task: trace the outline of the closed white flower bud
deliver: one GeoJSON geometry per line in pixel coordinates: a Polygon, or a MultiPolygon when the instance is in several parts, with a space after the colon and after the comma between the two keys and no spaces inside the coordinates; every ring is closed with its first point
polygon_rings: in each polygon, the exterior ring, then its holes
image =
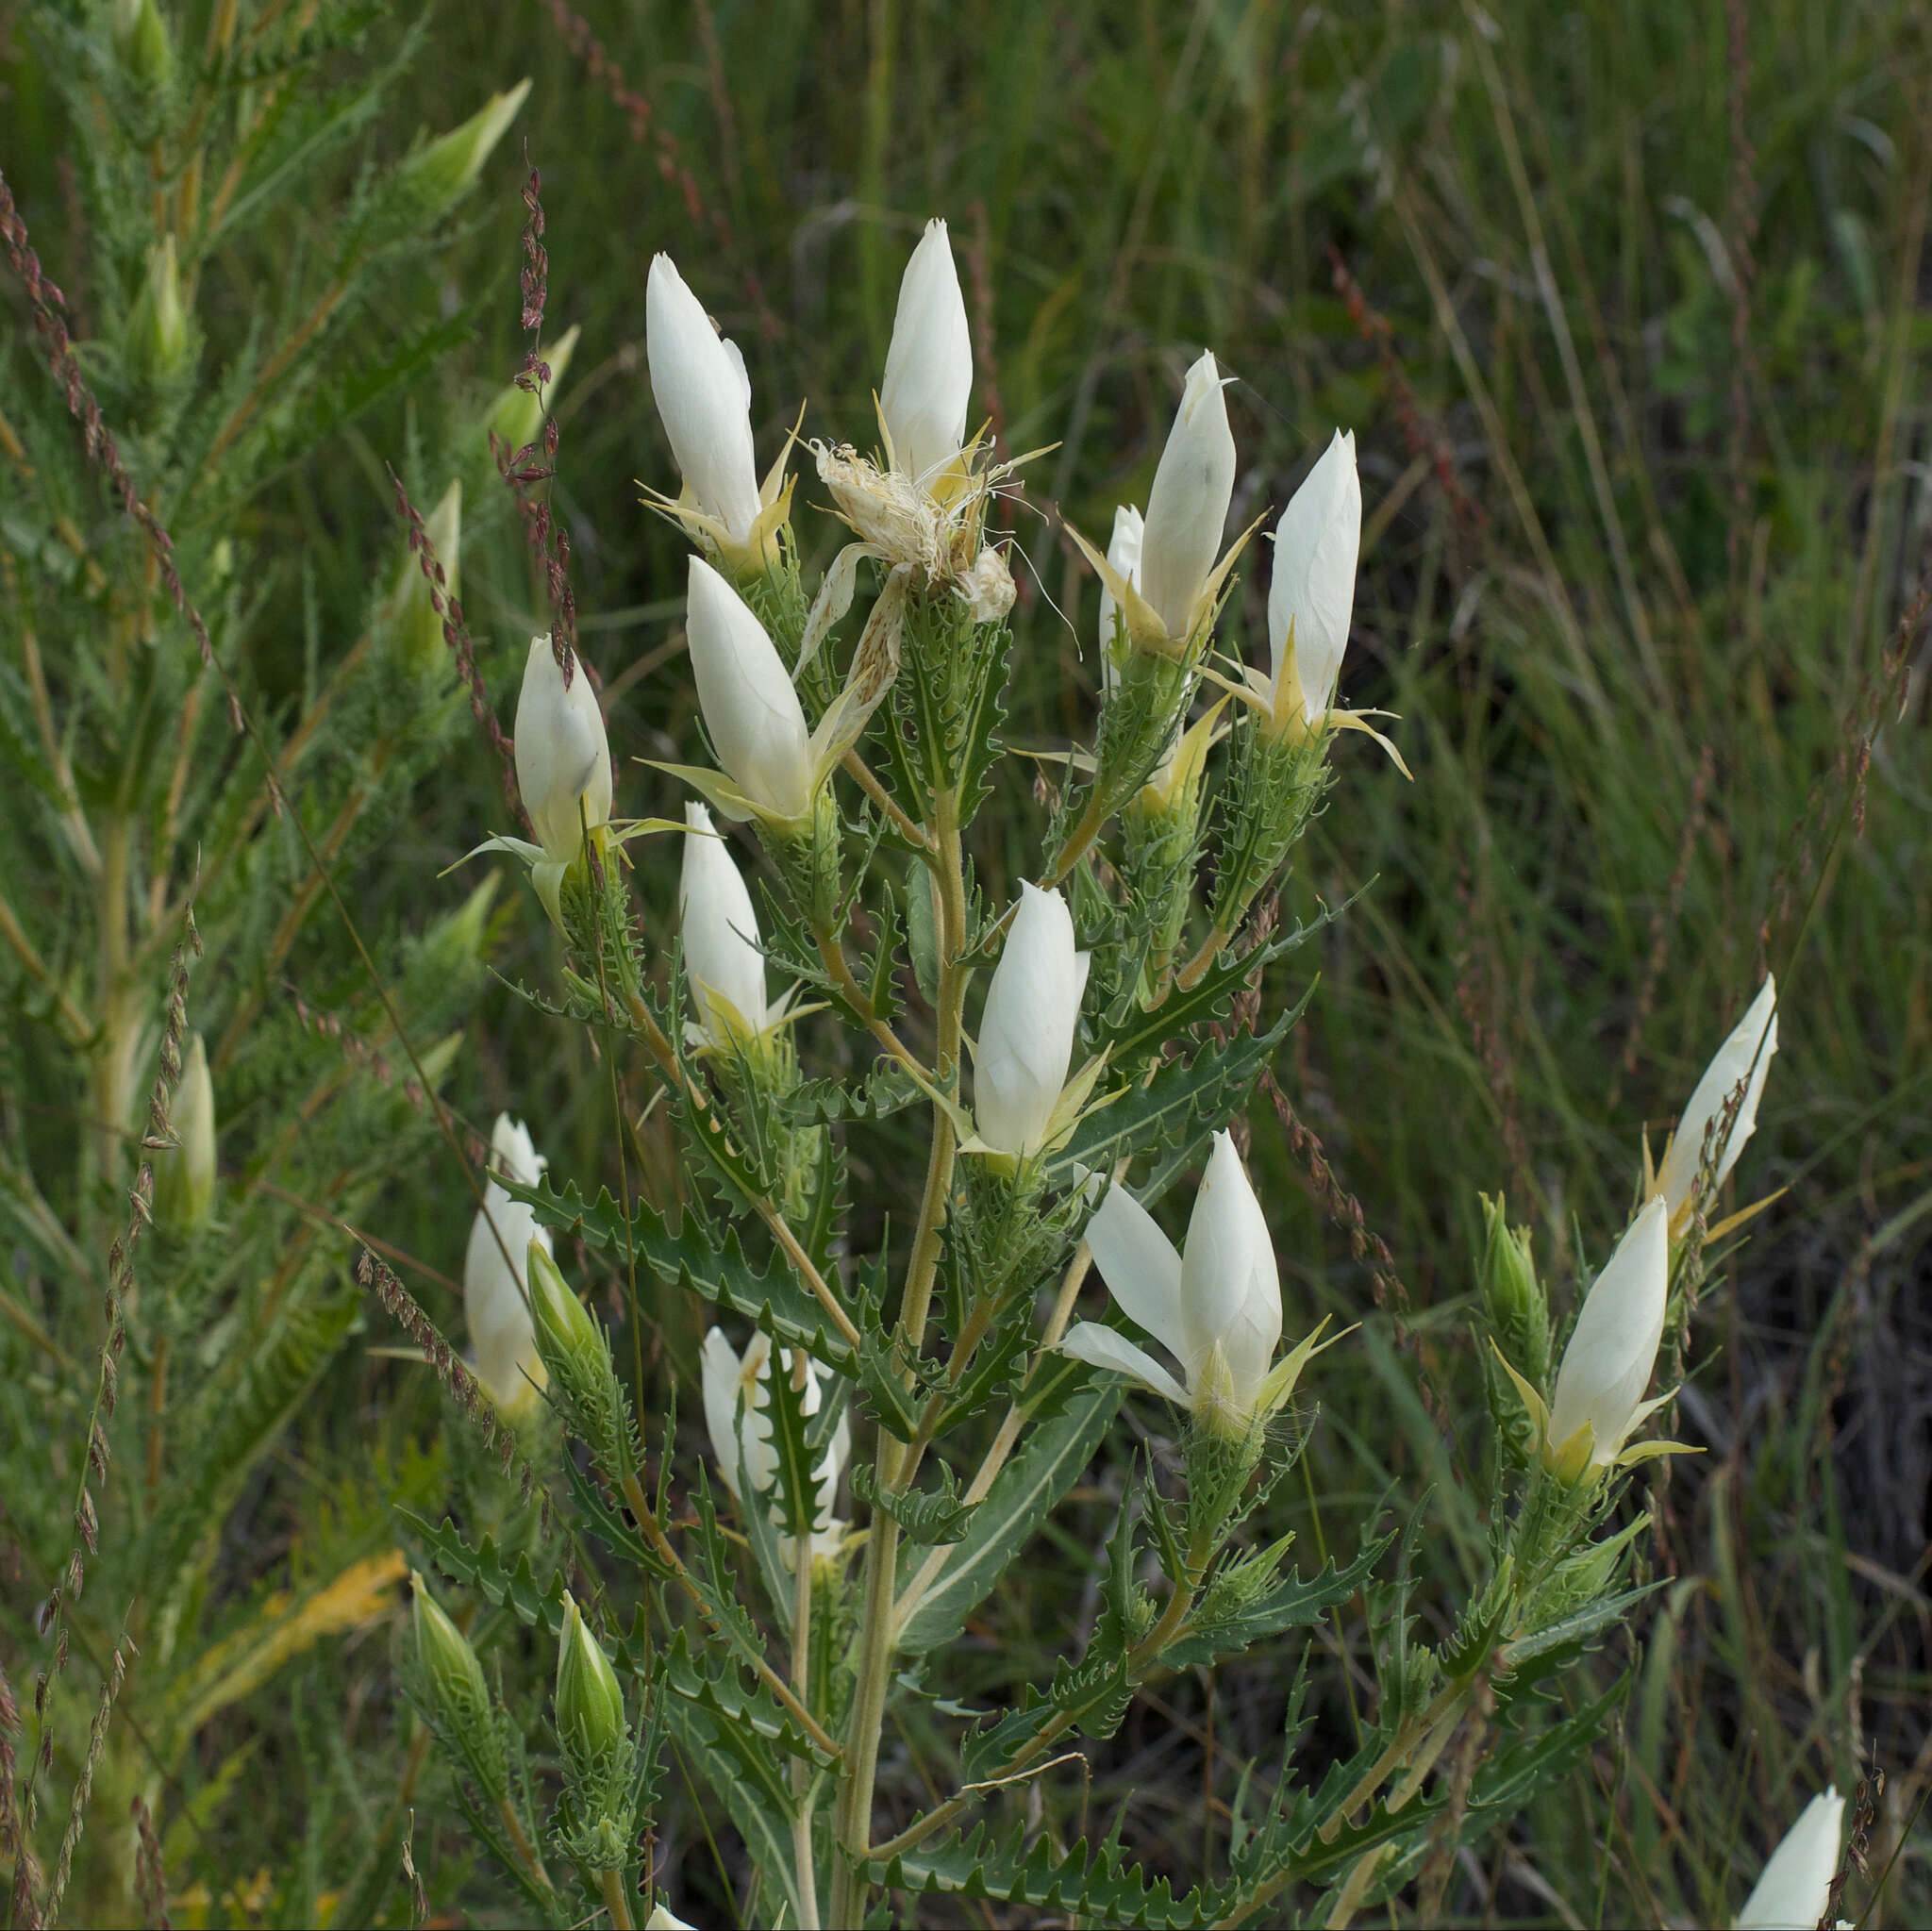
{"type": "Polygon", "coordinates": [[[1090,959],[1077,950],[1071,913],[1059,892],[1041,891],[1029,883],[1022,885],[1022,901],[1010,925],[983,1006],[974,1065],[974,1118],[979,1139],[996,1152],[1021,1157],[1042,1147],[1066,1081],[1090,959]]]}
{"type": "Polygon", "coordinates": [[[724,841],[713,834],[712,821],[704,807],[691,803],[684,813],[687,826],[679,890],[678,913],[685,969],[701,1026],[714,1044],[723,1044],[734,1031],[763,1032],[769,1018],[765,996],[765,960],[758,946],[758,929],[751,896],[724,841]]]}
{"type": "MultiPolygon", "coordinates": [[[[1118,506],[1106,558],[1131,588],[1141,588],[1141,566],[1145,526],[1141,513],[1134,505],[1118,506]]],[[[1100,660],[1104,689],[1111,689],[1119,674],[1115,657],[1118,605],[1103,579],[1100,596],[1099,622],[1100,660]]]]}
{"type": "Polygon", "coordinates": [[[190,1034],[169,1121],[177,1144],[158,1150],[153,1162],[155,1216],[176,1236],[186,1237],[204,1225],[211,1209],[217,1175],[216,1116],[212,1086],[203,1037],[197,1031],[190,1034]]]}
{"type": "Polygon", "coordinates": [[[1667,1148],[1656,1184],[1674,1223],[1691,1200],[1702,1161],[1706,1133],[1741,1085],[1744,1093],[1726,1136],[1716,1149],[1709,1190],[1721,1188],[1753,1132],[1771,1059],[1778,1048],[1775,979],[1769,974],[1750,1007],[1715,1055],[1697,1084],[1667,1148]]]}
{"type": "Polygon", "coordinates": [[[761,508],[750,417],[751,393],[743,358],[733,343],[720,337],[704,308],[681,278],[670,257],[660,253],[652,260],[646,290],[646,346],[653,393],[687,490],[698,508],[724,527],[733,544],[745,544],[761,508]]]}
{"type": "Polygon", "coordinates": [[[763,626],[726,579],[695,554],[690,562],[687,627],[690,653],[703,717],[724,772],[747,799],[777,818],[801,819],[811,809],[813,776],[809,734],[791,677],[763,626]]]}
{"type": "Polygon", "coordinates": [[[173,51],[168,26],[155,0],[114,0],[110,28],[115,49],[126,71],[143,86],[154,86],[164,80],[172,70],[173,51]]]}
{"type": "Polygon", "coordinates": [[[608,745],[598,700],[581,663],[572,658],[572,678],[566,689],[547,635],[532,638],[516,715],[514,751],[520,795],[547,860],[565,867],[579,856],[584,824],[593,830],[608,821],[613,788],[608,745]]]}
{"type": "Polygon", "coordinates": [[[1266,1221],[1229,1133],[1220,1132],[1190,1219],[1184,1258],[1143,1207],[1116,1183],[1088,1224],[1085,1238],[1114,1302],[1181,1364],[1180,1380],[1115,1329],[1081,1323],[1067,1335],[1061,1350],[1076,1358],[1127,1374],[1148,1390],[1187,1407],[1209,1425],[1237,1436],[1245,1432],[1262,1398],[1284,1322],[1278,1273],[1266,1221]]]}
{"type": "Polygon", "coordinates": [[[1272,679],[1278,689],[1291,635],[1306,720],[1312,724],[1330,708],[1351,624],[1360,539],[1361,499],[1353,433],[1338,431],[1283,512],[1276,530],[1268,612],[1272,679]]]}
{"type": "Polygon", "coordinates": [[[678,1918],[660,1903],[657,1903],[645,1923],[644,1931],[694,1931],[694,1927],[678,1918]]]}
{"type": "Polygon", "coordinates": [[[1233,493],[1236,454],[1215,357],[1208,351],[1189,370],[1181,401],[1150,491],[1141,554],[1141,590],[1173,640],[1189,636],[1198,614],[1195,608],[1220,552],[1233,493]]]}
{"type": "MultiPolygon", "coordinates": [[[[776,1479],[777,1462],[770,1407],[774,1353],[769,1336],[761,1330],[754,1334],[741,1357],[720,1328],[714,1326],[706,1335],[701,1357],[702,1396],[707,1425],[719,1473],[733,1496],[741,1499],[741,1466],[757,1494],[766,1492],[776,1479]]],[[[814,1473],[817,1498],[813,1535],[815,1555],[832,1554],[843,1535],[832,1513],[839,1480],[850,1451],[850,1420],[841,1417],[832,1440],[814,1473]]],[[[801,1408],[807,1417],[817,1414],[824,1402],[823,1368],[808,1360],[808,1382],[802,1392],[801,1408]]],[[[780,1360],[777,1372],[789,1372],[789,1365],[780,1360]]]]}
{"type": "Polygon", "coordinates": [[[1562,1357],[1550,1411],[1547,1452],[1553,1464],[1570,1477],[1615,1463],[1628,1437],[1648,1410],[1643,1402],[1662,1334],[1668,1289],[1669,1251],[1666,1209],[1662,1199],[1653,1198],[1636,1217],[1589,1291],[1562,1357]]]}
{"type": "Polygon", "coordinates": [[[492,1137],[492,1176],[486,1182],[483,1206],[474,1218],[463,1266],[465,1318],[479,1379],[493,1404],[509,1414],[524,1410],[547,1383],[547,1373],[538,1352],[529,1307],[525,1257],[533,1240],[548,1255],[553,1251],[552,1237],[527,1204],[512,1199],[495,1175],[499,1174],[524,1186],[535,1186],[547,1162],[536,1151],[527,1127],[506,1113],[497,1117],[492,1137]]]}
{"type": "Polygon", "coordinates": [[[1825,1792],[1814,1796],[1774,1852],[1757,1883],[1735,1921],[1737,1931],[1812,1931],[1824,1915],[1840,1857],[1844,1801],[1831,1786],[1825,1792]]]}
{"type": "Polygon", "coordinates": [[[554,345],[545,348],[541,358],[550,370],[549,381],[541,393],[527,391],[513,383],[499,391],[483,419],[486,432],[494,434],[513,455],[534,442],[541,432],[546,408],[554,406],[556,393],[566,374],[580,337],[580,325],[574,325],[554,345]]]}
{"type": "Polygon", "coordinates": [[[411,153],[402,163],[397,174],[398,185],[430,211],[441,215],[473,187],[486,160],[519,110],[531,86],[527,77],[510,90],[496,93],[478,111],[456,128],[411,153]]]}
{"type": "MultiPolygon", "coordinates": [[[[391,608],[395,639],[407,664],[419,673],[442,660],[444,649],[442,623],[432,601],[430,582],[424,573],[417,553],[406,549],[401,560],[391,608]]],[[[441,591],[446,602],[459,598],[462,486],[459,478],[453,480],[423,524],[435,558],[445,574],[441,591]]]]}
{"type": "Polygon", "coordinates": [[[903,275],[879,403],[894,470],[928,485],[960,456],[972,388],[972,358],[969,325],[944,220],[929,221],[903,275]]]}

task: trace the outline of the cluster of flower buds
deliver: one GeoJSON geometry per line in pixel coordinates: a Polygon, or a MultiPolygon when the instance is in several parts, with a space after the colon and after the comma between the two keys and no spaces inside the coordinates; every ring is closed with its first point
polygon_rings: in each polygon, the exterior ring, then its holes
{"type": "Polygon", "coordinates": [[[525,1124],[500,1114],[493,1127],[491,1174],[468,1240],[463,1274],[465,1317],[479,1380],[495,1407],[510,1419],[526,1413],[547,1382],[547,1373],[537,1348],[525,1260],[533,1242],[548,1256],[553,1252],[552,1236],[526,1203],[510,1198],[497,1175],[525,1187],[535,1187],[547,1163],[537,1151],[525,1124]]]}

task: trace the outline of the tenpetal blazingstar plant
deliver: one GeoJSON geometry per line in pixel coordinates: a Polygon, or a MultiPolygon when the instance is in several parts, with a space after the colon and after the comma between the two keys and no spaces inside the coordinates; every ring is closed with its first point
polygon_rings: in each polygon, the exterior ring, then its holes
{"type": "Polygon", "coordinates": [[[1844,1800],[1833,1786],[1812,1798],[1774,1851],[1735,1921],[1736,1931],[1813,1931],[1824,1918],[1840,1854],[1844,1800]]]}

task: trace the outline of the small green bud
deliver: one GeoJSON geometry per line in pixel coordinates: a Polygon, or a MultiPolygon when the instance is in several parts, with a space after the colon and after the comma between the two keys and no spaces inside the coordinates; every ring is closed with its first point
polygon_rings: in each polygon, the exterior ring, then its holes
{"type": "Polygon", "coordinates": [[[612,1366],[608,1340],[597,1322],[568,1287],[550,1254],[533,1238],[526,1252],[526,1276],[537,1347],[567,1425],[587,1446],[607,1478],[617,1484],[631,1473],[634,1462],[632,1420],[628,1401],[612,1366]]]}
{"type": "Polygon", "coordinates": [[[565,1282],[550,1255],[533,1238],[528,1251],[527,1263],[532,1315],[541,1355],[550,1372],[560,1379],[573,1373],[579,1378],[588,1367],[608,1366],[608,1347],[595,1321],[565,1282]]]}
{"type": "Polygon", "coordinates": [[[511,455],[535,441],[541,428],[546,408],[554,408],[554,396],[565,375],[581,333],[579,327],[574,325],[553,348],[544,351],[543,358],[550,370],[550,381],[541,397],[512,384],[498,392],[484,417],[484,429],[506,444],[511,455]]]}
{"type": "Polygon", "coordinates": [[[439,1724],[447,1741],[459,1753],[477,1782],[493,1801],[503,1801],[508,1794],[507,1761],[481,1665],[469,1642],[433,1598],[420,1573],[412,1570],[413,1626],[418,1664],[439,1724]]]}
{"type": "MultiPolygon", "coordinates": [[[[406,548],[390,602],[389,613],[397,648],[409,671],[421,674],[442,661],[444,655],[443,624],[432,600],[430,581],[425,576],[420,557],[406,548]]],[[[460,596],[461,479],[453,480],[436,507],[424,522],[435,560],[443,570],[442,595],[446,601],[460,596]]]]}
{"type": "Polygon", "coordinates": [[[586,1624],[570,1592],[564,1592],[565,1623],[560,1639],[555,1694],[556,1726],[566,1760],[575,1776],[586,1786],[597,1784],[626,1738],[624,1696],[613,1668],[586,1624]]]}
{"type": "Polygon", "coordinates": [[[146,275],[130,318],[128,348],[129,363],[153,382],[165,382],[179,373],[188,361],[191,348],[190,320],[183,297],[175,239],[171,234],[148,251],[146,275]]]}
{"type": "Polygon", "coordinates": [[[401,164],[396,180],[405,192],[436,216],[445,212],[473,187],[490,155],[521,107],[532,82],[527,77],[511,90],[496,94],[464,124],[411,153],[401,164]]]}
{"type": "Polygon", "coordinates": [[[1550,1326],[1546,1297],[1535,1273],[1528,1229],[1510,1229],[1504,1200],[1480,1196],[1487,1224],[1487,1240],[1482,1264],[1482,1290],[1500,1344],[1510,1362],[1532,1385],[1541,1390],[1546,1381],[1550,1359],[1550,1326]]]}
{"type": "Polygon", "coordinates": [[[114,49],[125,70],[141,85],[153,87],[165,80],[172,70],[173,55],[169,28],[155,0],[114,0],[111,27],[114,49]]]}
{"type": "Polygon", "coordinates": [[[216,1179],[216,1122],[214,1099],[204,1042],[199,1033],[192,1033],[175,1094],[169,1124],[177,1143],[158,1150],[154,1160],[154,1207],[157,1219],[171,1233],[185,1239],[205,1224],[211,1209],[216,1179]]]}

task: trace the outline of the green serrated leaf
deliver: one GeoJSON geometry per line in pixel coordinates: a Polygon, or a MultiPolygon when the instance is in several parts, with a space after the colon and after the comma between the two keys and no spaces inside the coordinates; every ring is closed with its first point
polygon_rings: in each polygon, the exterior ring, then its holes
{"type": "Polygon", "coordinates": [[[851,1477],[853,1493],[870,1507],[881,1508],[898,1523],[911,1542],[925,1546],[956,1544],[963,1539],[976,1505],[963,1503],[951,1470],[939,1463],[940,1487],[936,1490],[914,1490],[901,1494],[880,1493],[873,1467],[863,1462],[854,1465],[851,1477]]]}
{"type": "Polygon", "coordinates": [[[1373,1573],[1393,1538],[1386,1537],[1365,1543],[1357,1557],[1343,1570],[1331,1561],[1307,1581],[1293,1574],[1272,1588],[1259,1590],[1246,1600],[1226,1599],[1218,1612],[1211,1587],[1199,1608],[1184,1626],[1180,1639],[1163,1653],[1162,1661],[1170,1667],[1180,1668],[1233,1655],[1292,1627],[1307,1626],[1356,1594],[1373,1573]]]}

